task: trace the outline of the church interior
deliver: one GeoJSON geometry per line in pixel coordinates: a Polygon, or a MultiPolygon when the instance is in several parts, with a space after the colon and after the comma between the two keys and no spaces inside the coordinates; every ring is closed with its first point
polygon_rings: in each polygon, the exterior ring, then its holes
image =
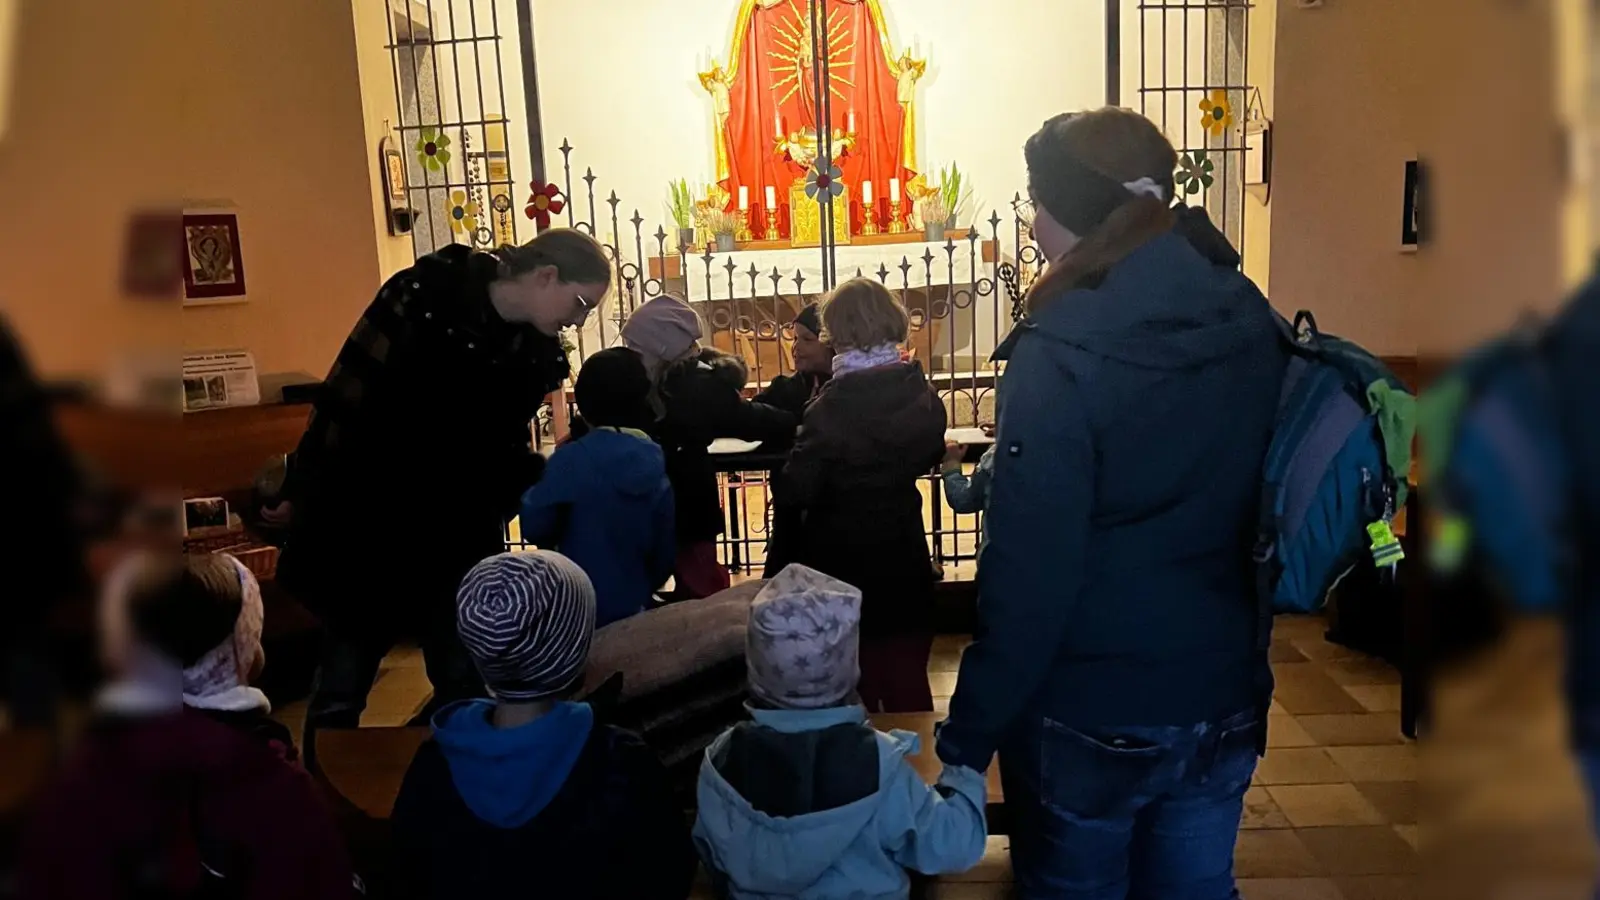
{"type": "MultiPolygon", "coordinates": [[[[0,46],[13,60],[0,87],[0,189],[13,211],[0,278],[0,307],[42,379],[60,392],[62,434],[110,480],[227,502],[191,546],[236,552],[264,577],[268,657],[275,717],[299,734],[315,655],[316,619],[269,584],[275,553],[237,524],[264,461],[295,449],[318,384],[375,289],[421,256],[455,243],[489,250],[553,227],[579,227],[603,243],[614,266],[614,291],[570,340],[574,361],[615,344],[627,313],[662,293],[683,296],[704,319],[708,344],[745,361],[754,388],[795,370],[793,317],[832,286],[859,275],[882,281],[909,311],[908,355],[923,365],[954,429],[992,427],[1001,369],[990,359],[1046,264],[1033,240],[1022,142],[1053,114],[1114,104],[1144,113],[1178,148],[1177,199],[1203,210],[1242,255],[1242,268],[1280,311],[1313,310],[1323,328],[1362,344],[1417,390],[1462,350],[1532,311],[1551,311],[1591,271],[1600,207],[1593,157],[1599,14],[1584,0],[1320,0],[986,0],[295,0],[154,4],[0,1],[0,46]],[[168,226],[180,216],[185,234],[220,236],[221,250],[186,249],[183,297],[140,283],[142,221],[168,226]],[[185,404],[181,418],[129,409],[182,357],[185,404]],[[232,268],[209,271],[205,252],[221,253],[232,268]]],[[[1424,675],[1407,617],[1420,601],[1404,582],[1348,585],[1349,609],[1278,620],[1270,655],[1277,682],[1266,754],[1248,791],[1235,868],[1245,900],[1353,900],[1473,894],[1491,880],[1514,896],[1590,896],[1591,820],[1563,745],[1559,633],[1521,626],[1490,650],[1424,675]],[[1429,693],[1426,739],[1416,740],[1415,691],[1429,693]]],[[[332,736],[320,751],[325,784],[353,835],[383,826],[422,729],[406,727],[430,692],[419,649],[403,645],[386,656],[359,729],[332,736]]],[[[944,508],[932,477],[922,484],[942,622],[929,669],[937,713],[895,720],[931,745],[972,630],[980,519],[944,508]]],[[[770,525],[768,483],[760,466],[731,461],[718,472],[728,526],[717,547],[736,584],[759,579],[770,525]]],[[[997,832],[976,870],[918,885],[928,898],[1009,897],[1009,839],[997,832]]],[[[21,734],[0,732],[0,820],[16,813],[49,754],[21,734]]],[[[570,383],[534,422],[534,445],[548,451],[567,430],[570,383]]],[[[62,638],[81,653],[87,621],[79,615],[62,638]]]]}

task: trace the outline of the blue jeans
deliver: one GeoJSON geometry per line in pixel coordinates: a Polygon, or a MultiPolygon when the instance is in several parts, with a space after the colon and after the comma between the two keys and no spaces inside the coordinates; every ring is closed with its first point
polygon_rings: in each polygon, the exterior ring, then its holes
{"type": "Polygon", "coordinates": [[[1043,718],[1033,719],[1000,752],[1006,807],[1011,817],[1012,855],[1019,897],[1071,900],[1237,900],[1232,860],[1246,792],[1257,763],[1258,739],[1266,723],[1254,708],[1214,722],[1190,726],[1075,728],[1043,718]]]}

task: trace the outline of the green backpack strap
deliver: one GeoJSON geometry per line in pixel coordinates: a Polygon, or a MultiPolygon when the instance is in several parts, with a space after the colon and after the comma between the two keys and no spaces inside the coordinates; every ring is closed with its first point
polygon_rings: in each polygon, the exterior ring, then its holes
{"type": "Polygon", "coordinates": [[[1387,379],[1378,379],[1367,386],[1366,397],[1369,409],[1376,419],[1384,447],[1386,464],[1395,482],[1395,508],[1403,506],[1407,497],[1413,445],[1418,425],[1418,407],[1416,398],[1403,390],[1395,388],[1387,379]]]}

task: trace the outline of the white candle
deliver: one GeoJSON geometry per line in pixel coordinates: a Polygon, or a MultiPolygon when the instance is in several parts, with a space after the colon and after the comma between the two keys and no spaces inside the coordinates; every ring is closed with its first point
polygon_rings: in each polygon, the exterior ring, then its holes
{"type": "Polygon", "coordinates": [[[847,120],[848,121],[847,130],[851,134],[856,134],[856,115],[854,109],[849,109],[847,120]]]}
{"type": "Polygon", "coordinates": [[[870,206],[873,202],[873,193],[872,182],[870,180],[862,182],[862,204],[870,206]]]}
{"type": "Polygon", "coordinates": [[[890,201],[893,203],[899,203],[901,199],[900,190],[900,181],[896,178],[892,178],[889,183],[890,189],[890,201]]]}
{"type": "Polygon", "coordinates": [[[748,211],[749,207],[749,198],[748,187],[741,185],[738,194],[740,211],[748,211]]]}
{"type": "Polygon", "coordinates": [[[774,136],[780,138],[784,137],[783,132],[780,112],[775,109],[774,116],[774,136]]]}
{"type": "Polygon", "coordinates": [[[765,189],[765,196],[767,211],[775,210],[777,206],[776,201],[776,194],[774,186],[768,185],[765,189]]]}

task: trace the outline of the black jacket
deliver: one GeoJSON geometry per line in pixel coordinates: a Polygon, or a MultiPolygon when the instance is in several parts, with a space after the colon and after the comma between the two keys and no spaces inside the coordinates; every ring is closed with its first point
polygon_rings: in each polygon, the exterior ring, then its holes
{"type": "Polygon", "coordinates": [[[923,502],[917,479],[930,474],[943,455],[947,413],[916,363],[902,363],[834,377],[808,407],[795,447],[775,486],[775,526],[793,531],[776,533],[768,554],[769,575],[791,562],[802,563],[862,589],[864,636],[921,631],[930,626],[933,577],[923,518],[923,502]]]}
{"type": "Polygon", "coordinates": [[[458,898],[560,898],[564,900],[680,900],[688,895],[697,863],[684,814],[673,800],[662,765],[638,737],[613,727],[595,725],[572,772],[550,803],[523,826],[501,829],[476,817],[458,794],[446,758],[434,740],[423,743],[412,763],[393,811],[396,896],[418,900],[454,900],[458,898]]]}
{"type": "Polygon", "coordinates": [[[724,530],[723,514],[716,484],[716,470],[707,448],[714,439],[731,438],[752,441],[781,440],[793,435],[798,418],[788,411],[745,399],[742,394],[747,378],[747,369],[741,359],[707,349],[697,357],[674,365],[663,377],[660,391],[665,414],[651,430],[651,435],[664,450],[667,474],[675,495],[677,536],[680,544],[712,540],[724,530]]]}
{"type": "Polygon", "coordinates": [[[545,396],[566,378],[569,363],[558,341],[527,326],[506,323],[493,309],[487,293],[495,271],[493,258],[454,245],[424,258],[387,281],[345,342],[322,388],[281,492],[294,503],[294,522],[278,569],[281,582],[322,616],[411,615],[442,604],[448,609],[461,576],[478,561],[503,550],[503,524],[542,469],[543,458],[532,452],[530,426],[545,396]]]}

